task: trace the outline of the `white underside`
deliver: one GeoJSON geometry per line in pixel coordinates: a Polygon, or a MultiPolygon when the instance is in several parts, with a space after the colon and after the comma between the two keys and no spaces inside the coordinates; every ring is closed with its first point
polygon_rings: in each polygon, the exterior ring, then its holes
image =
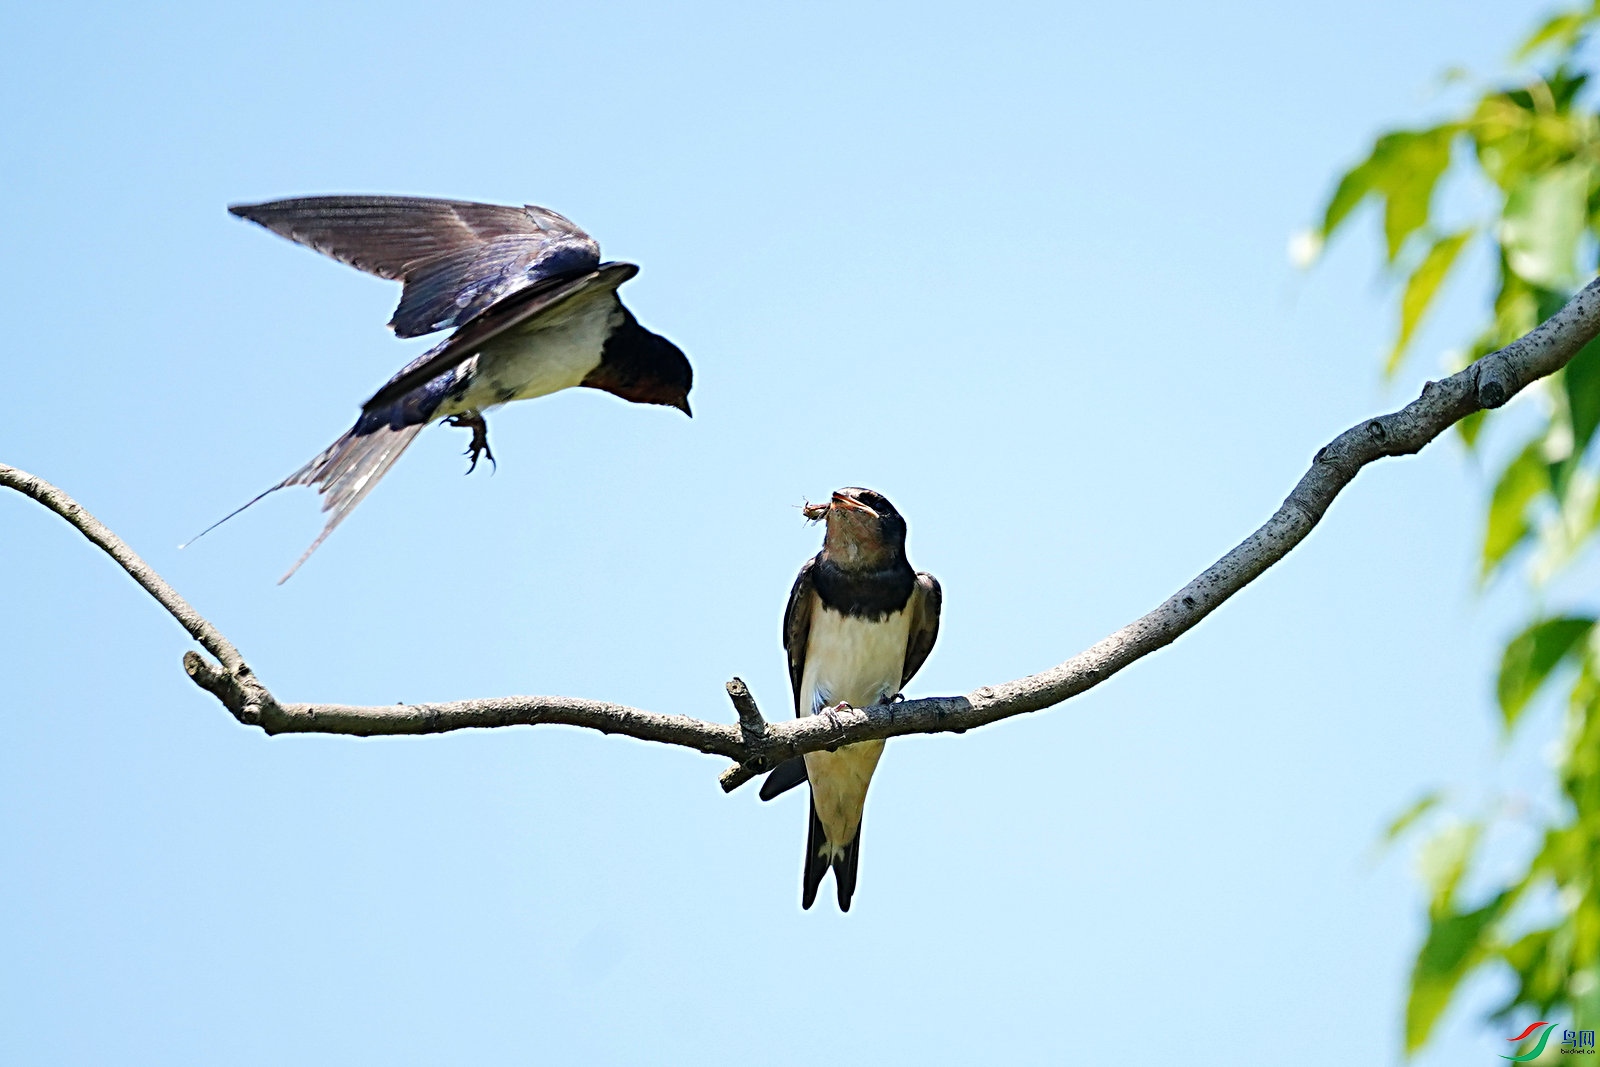
{"type": "MultiPolygon", "coordinates": [[[[845,616],[817,603],[813,615],[802,678],[800,709],[803,716],[843,703],[861,709],[899,693],[910,629],[910,611],[904,610],[877,621],[845,616]]],[[[885,743],[878,739],[844,747],[835,752],[817,751],[804,755],[813,801],[825,832],[829,860],[836,858],[857,834],[868,788],[885,743]]]]}
{"type": "Polygon", "coordinates": [[[604,343],[614,325],[622,320],[624,314],[611,288],[584,293],[538,317],[531,328],[514,329],[487,342],[465,366],[472,379],[461,399],[447,399],[436,413],[436,419],[471,411],[484,411],[504,403],[538,397],[576,386],[599,364],[604,343]]]}

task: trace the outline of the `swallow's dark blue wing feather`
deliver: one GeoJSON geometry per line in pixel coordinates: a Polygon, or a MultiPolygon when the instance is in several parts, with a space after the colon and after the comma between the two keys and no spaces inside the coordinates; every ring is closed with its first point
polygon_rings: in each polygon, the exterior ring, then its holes
{"type": "Polygon", "coordinates": [[[526,236],[498,238],[485,244],[429,260],[407,274],[402,297],[390,323],[398,336],[411,337],[459,325],[508,295],[557,278],[586,274],[598,265],[598,253],[593,241],[569,238],[549,240],[535,246],[526,236]]]}
{"type": "Polygon", "coordinates": [[[512,207],[441,199],[382,196],[319,196],[231,206],[230,212],[363,271],[405,283],[401,299],[390,325],[399,337],[417,336],[461,324],[503,297],[560,276],[587,272],[599,265],[599,247],[593,239],[560,214],[537,206],[512,207]]]}

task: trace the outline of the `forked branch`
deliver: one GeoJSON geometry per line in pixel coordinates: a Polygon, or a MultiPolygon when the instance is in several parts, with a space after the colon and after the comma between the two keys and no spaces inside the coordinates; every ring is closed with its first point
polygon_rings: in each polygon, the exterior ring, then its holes
{"type": "Polygon", "coordinates": [[[1468,414],[1499,406],[1534,381],[1556,372],[1600,332],[1600,279],[1596,279],[1534,331],[1451,376],[1424,386],[1421,396],[1399,411],[1362,421],[1319,450],[1307,472],[1268,522],[1159,606],[1081,653],[1046,671],[958,696],[927,698],[776,722],[765,721],[747,687],[736,678],[727,685],[738,723],[728,724],[569,697],[503,697],[417,705],[357,706],[279,702],[255,676],[236,649],[119,538],[59,489],[25,472],[0,464],[0,484],[31,497],[68,521],[104,551],[163,606],[215,660],[191,650],[183,658],[188,676],[222,703],[239,721],[270,733],[311,732],[355,735],[426,734],[459,729],[558,723],[690,748],[734,760],[720,782],[729,791],[790,756],[860,741],[916,733],[958,732],[1056,705],[1096,685],[1133,662],[1173,642],[1298,545],[1324,515],[1335,497],[1367,465],[1383,457],[1414,454],[1468,414]]]}

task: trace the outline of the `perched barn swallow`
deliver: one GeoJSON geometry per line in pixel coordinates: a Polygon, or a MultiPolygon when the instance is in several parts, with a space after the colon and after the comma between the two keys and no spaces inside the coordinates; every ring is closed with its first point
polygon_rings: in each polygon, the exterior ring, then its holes
{"type": "MultiPolygon", "coordinates": [[[[858,708],[893,701],[926,660],[937,638],[942,600],[940,584],[928,573],[913,571],[905,553],[906,522],[885,497],[868,489],[846,488],[833,493],[829,505],[806,508],[807,518],[826,518],[824,548],[800,569],[784,615],[783,634],[797,717],[849,706],[858,708]]],[[[810,783],[811,798],[808,835],[803,871],[802,907],[810,909],[826,870],[833,867],[840,910],[848,912],[857,879],[862,816],[867,790],[885,744],[881,739],[806,754],[774,769],[763,784],[760,797],[767,801],[804,780],[810,783]]]]}
{"type": "Polygon", "coordinates": [[[480,456],[491,459],[484,412],[507,402],[538,397],[579,385],[608,391],[630,402],[673,406],[688,415],[692,370],[685,356],[672,342],[642,327],[617,296],[617,289],[640,269],[624,262],[600,263],[598,243],[562,215],[538,206],[514,207],[438,199],[378,196],[319,196],[229,207],[230,212],[358,269],[404,283],[401,299],[388,326],[403,339],[454,327],[455,333],[402,369],[365,402],[353,428],[295,473],[220,521],[225,521],[274,490],[293,485],[315,486],[330,517],[322,533],[280,581],[287,580],[381,478],[424,426],[438,421],[472,430],[470,473],[480,456]]]}

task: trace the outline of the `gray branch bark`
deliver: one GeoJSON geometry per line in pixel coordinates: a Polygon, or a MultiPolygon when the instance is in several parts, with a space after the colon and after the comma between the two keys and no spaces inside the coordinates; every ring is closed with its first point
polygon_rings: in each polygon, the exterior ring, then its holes
{"type": "Polygon", "coordinates": [[[65,519],[110,556],[169,612],[214,660],[191,650],[183,656],[185,670],[195,683],[217,698],[240,722],[273,733],[314,732],[360,736],[437,733],[451,730],[556,723],[689,748],[735,761],[720,781],[730,791],[785,759],[811,751],[912,733],[959,732],[1056,705],[1093,687],[1135,661],[1173,642],[1297,546],[1320,520],[1339,492],[1367,465],[1384,457],[1414,454],[1466,415],[1500,406],[1532,382],[1556,372],[1600,332],[1600,279],[1594,280],[1538,329],[1447,378],[1426,384],[1420,397],[1398,411],[1361,422],[1318,450],[1307,473],[1266,523],[1162,604],[1079,654],[1046,671],[958,696],[927,698],[772,723],[765,721],[747,687],[737,677],[726,685],[738,722],[727,724],[569,697],[505,697],[416,705],[358,706],[279,702],[253,673],[235,647],[114,534],[58,488],[21,470],[0,464],[0,483],[37,501],[65,519]]]}

